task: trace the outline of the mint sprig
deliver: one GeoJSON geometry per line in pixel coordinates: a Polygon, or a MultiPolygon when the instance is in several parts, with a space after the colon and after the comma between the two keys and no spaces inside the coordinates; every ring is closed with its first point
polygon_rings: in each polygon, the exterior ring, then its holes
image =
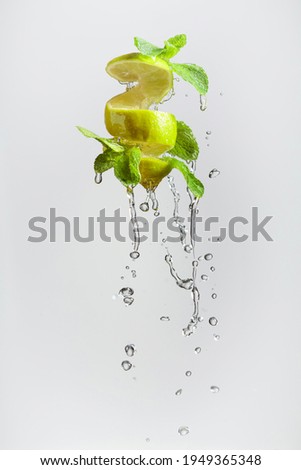
{"type": "Polygon", "coordinates": [[[104,145],[106,147],[116,152],[122,152],[124,151],[124,147],[114,141],[114,139],[103,138],[99,136],[93,132],[88,130],[87,129],[80,126],[76,126],[79,131],[86,137],[88,138],[92,138],[98,141],[104,145]]]}
{"type": "Polygon", "coordinates": [[[141,177],[139,169],[139,165],[141,157],[141,150],[137,147],[132,147],[127,149],[124,153],[118,155],[115,160],[114,167],[114,171],[115,175],[121,182],[124,186],[129,187],[136,186],[140,181],[141,177]]]}
{"type": "Polygon", "coordinates": [[[175,146],[170,150],[169,149],[168,154],[182,159],[186,161],[197,160],[199,153],[199,147],[197,142],[189,126],[182,121],[177,121],[177,134],[175,146]]]}
{"type": "Polygon", "coordinates": [[[94,164],[94,169],[96,173],[102,173],[110,169],[114,166],[116,158],[116,156],[120,155],[120,153],[117,153],[109,149],[107,149],[101,154],[96,157],[94,164]]]}
{"type": "Polygon", "coordinates": [[[197,90],[199,94],[204,95],[208,92],[208,77],[204,69],[194,64],[179,64],[170,62],[170,59],[176,55],[180,50],[180,49],[186,45],[186,34],[180,34],[168,39],[165,43],[164,48],[160,48],[152,44],[141,38],[137,37],[134,38],[134,44],[142,54],[154,58],[158,57],[166,61],[173,71],[182,78],[193,86],[197,90]]]}
{"type": "Polygon", "coordinates": [[[170,164],[172,168],[174,168],[180,171],[184,177],[185,180],[188,187],[195,197],[200,198],[203,196],[204,192],[204,188],[203,184],[199,181],[189,169],[185,163],[172,157],[163,157],[162,159],[170,164]]]}

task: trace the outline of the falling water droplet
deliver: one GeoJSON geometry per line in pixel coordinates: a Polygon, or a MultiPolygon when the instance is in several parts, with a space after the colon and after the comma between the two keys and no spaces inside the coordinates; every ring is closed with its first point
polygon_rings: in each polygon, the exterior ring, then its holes
{"type": "Polygon", "coordinates": [[[132,366],[131,362],[130,362],[126,360],[127,361],[123,361],[121,364],[122,368],[126,371],[129,371],[132,367],[132,366]]]}
{"type": "Polygon", "coordinates": [[[205,260],[208,261],[212,259],[213,257],[214,256],[210,253],[207,253],[204,257],[205,260]]]}
{"type": "Polygon", "coordinates": [[[215,168],[211,170],[209,174],[209,178],[212,178],[210,179],[217,177],[219,174],[220,176],[220,171],[217,169],[215,168]]]}
{"type": "Polygon", "coordinates": [[[205,111],[207,108],[207,99],[205,95],[200,95],[200,109],[201,111],[205,111]]]}
{"type": "Polygon", "coordinates": [[[220,390],[221,389],[217,386],[211,386],[210,389],[211,392],[214,393],[218,393],[220,390]]]}
{"type": "Polygon", "coordinates": [[[216,326],[218,323],[218,321],[216,317],[210,317],[209,320],[209,324],[212,326],[216,326]]]}
{"type": "Polygon", "coordinates": [[[124,280],[124,276],[121,276],[121,280],[124,280]]]}
{"type": "Polygon", "coordinates": [[[193,373],[189,370],[185,372],[185,375],[188,377],[190,377],[192,374],[193,373]]]}
{"type": "Polygon", "coordinates": [[[184,248],[185,252],[187,253],[191,253],[192,249],[193,248],[189,245],[185,245],[184,248]]]}
{"type": "Polygon", "coordinates": [[[95,175],[94,180],[96,184],[100,184],[102,181],[102,173],[97,173],[96,171],[95,175]]]}
{"type": "Polygon", "coordinates": [[[178,428],[178,433],[182,436],[188,435],[189,433],[189,428],[186,426],[182,426],[178,428]]]}
{"type": "Polygon", "coordinates": [[[124,347],[126,348],[124,348],[127,355],[127,356],[132,357],[133,357],[136,352],[136,348],[134,344],[129,344],[124,347]]]}
{"type": "Polygon", "coordinates": [[[206,133],[207,136],[209,136],[213,133],[209,130],[207,130],[206,133]]]}
{"type": "Polygon", "coordinates": [[[182,393],[182,389],[178,389],[175,393],[176,396],[180,396],[182,393]]]}
{"type": "Polygon", "coordinates": [[[135,270],[131,270],[132,277],[135,278],[136,278],[137,275],[135,270]]]}
{"type": "Polygon", "coordinates": [[[124,297],[123,302],[127,305],[125,306],[129,306],[134,302],[134,298],[132,297],[124,297]]]}
{"type": "Polygon", "coordinates": [[[126,296],[132,296],[134,294],[134,290],[132,288],[128,287],[126,287],[122,288],[119,292],[119,295],[126,296]]]}
{"type": "Polygon", "coordinates": [[[213,266],[211,266],[210,269],[213,273],[215,271],[215,267],[213,266]]]}
{"type": "Polygon", "coordinates": [[[162,321],[170,321],[170,317],[168,316],[161,316],[160,319],[162,321]]]}
{"type": "Polygon", "coordinates": [[[130,253],[130,257],[135,260],[135,259],[139,258],[140,254],[138,251],[134,251],[130,253]]]}
{"type": "Polygon", "coordinates": [[[201,278],[203,281],[207,281],[209,279],[208,275],[204,274],[202,276],[201,274],[201,278]]]}
{"type": "Polygon", "coordinates": [[[214,293],[211,295],[212,299],[216,299],[217,298],[217,294],[215,293],[214,293]]]}
{"type": "Polygon", "coordinates": [[[192,266],[195,267],[193,268],[198,267],[198,261],[194,260],[192,263],[192,266]]]}
{"type": "Polygon", "coordinates": [[[141,211],[146,212],[149,210],[149,206],[148,202],[144,202],[139,205],[141,206],[139,206],[141,211]]]}
{"type": "Polygon", "coordinates": [[[201,347],[196,347],[195,349],[195,353],[198,354],[201,352],[201,347]]]}
{"type": "Polygon", "coordinates": [[[130,267],[128,266],[126,266],[127,271],[130,267]]]}
{"type": "Polygon", "coordinates": [[[215,341],[219,341],[220,339],[220,335],[216,334],[213,335],[215,341]]]}
{"type": "Polygon", "coordinates": [[[159,211],[155,211],[154,213],[154,217],[155,215],[156,217],[160,215],[160,212],[159,211]]]}

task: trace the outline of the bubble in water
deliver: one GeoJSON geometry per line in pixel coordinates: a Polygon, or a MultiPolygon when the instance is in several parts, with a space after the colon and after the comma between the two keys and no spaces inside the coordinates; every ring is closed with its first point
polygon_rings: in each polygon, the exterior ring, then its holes
{"type": "Polygon", "coordinates": [[[176,396],[180,396],[182,393],[182,389],[178,389],[175,393],[176,396]]]}
{"type": "Polygon", "coordinates": [[[116,300],[118,296],[115,294],[112,295],[112,300],[116,301],[114,300],[116,300]]]}
{"type": "Polygon", "coordinates": [[[130,253],[130,257],[135,260],[135,259],[139,258],[140,254],[138,251],[134,251],[130,253]]]}
{"type": "Polygon", "coordinates": [[[189,370],[185,372],[185,375],[188,377],[190,377],[192,374],[193,373],[189,370]]]}
{"type": "Polygon", "coordinates": [[[213,133],[209,130],[207,130],[206,133],[207,136],[211,135],[213,133]]]}
{"type": "Polygon", "coordinates": [[[124,297],[123,301],[126,305],[127,306],[131,305],[134,301],[134,298],[132,297],[124,297]]]}
{"type": "Polygon", "coordinates": [[[210,253],[207,253],[204,257],[205,260],[208,261],[212,259],[213,257],[214,256],[210,253]]]}
{"type": "Polygon", "coordinates": [[[209,320],[209,324],[212,326],[216,326],[218,323],[218,321],[216,317],[210,317],[209,320]]]}
{"type": "Polygon", "coordinates": [[[215,168],[211,170],[209,174],[209,178],[214,178],[218,176],[219,174],[220,176],[220,171],[217,169],[215,168]]]}
{"type": "Polygon", "coordinates": [[[178,433],[182,436],[188,435],[189,433],[189,428],[186,426],[182,426],[178,428],[178,433]]]}
{"type": "Polygon", "coordinates": [[[217,386],[211,386],[210,389],[211,392],[214,393],[218,393],[220,390],[221,389],[217,386]]]}
{"type": "Polygon", "coordinates": [[[100,184],[102,181],[102,173],[95,173],[95,175],[94,180],[96,184],[100,184]]]}
{"type": "Polygon", "coordinates": [[[136,352],[136,348],[134,344],[129,344],[124,347],[126,348],[124,348],[127,355],[127,356],[132,357],[133,357],[136,352]]]}
{"type": "Polygon", "coordinates": [[[205,95],[200,95],[200,109],[201,111],[205,111],[207,108],[207,100],[205,95]]]}
{"type": "Polygon", "coordinates": [[[213,335],[215,341],[221,340],[220,339],[220,335],[216,334],[213,335]]]}
{"type": "Polygon", "coordinates": [[[201,352],[201,347],[196,347],[195,349],[195,353],[198,354],[201,352]]]}
{"type": "Polygon", "coordinates": [[[170,321],[170,317],[168,316],[161,316],[160,319],[162,321],[170,321]]]}
{"type": "Polygon", "coordinates": [[[136,278],[137,275],[135,270],[131,270],[132,277],[135,278],[136,278]]]}
{"type": "Polygon", "coordinates": [[[184,248],[185,252],[187,253],[191,253],[192,249],[193,248],[189,245],[185,245],[184,248]]]}
{"type": "Polygon", "coordinates": [[[122,368],[126,371],[129,371],[132,367],[132,366],[131,362],[130,362],[126,360],[127,361],[123,361],[121,364],[122,368]]]}
{"type": "Polygon", "coordinates": [[[212,299],[216,299],[217,298],[217,294],[215,293],[214,293],[211,295],[212,299]]]}
{"type": "Polygon", "coordinates": [[[210,269],[213,273],[215,271],[215,267],[213,266],[211,266],[210,269]]]}
{"type": "Polygon", "coordinates": [[[141,203],[140,206],[139,205],[141,211],[146,212],[149,210],[149,206],[148,202],[143,202],[145,203],[141,203]]]}
{"type": "Polygon", "coordinates": [[[208,275],[204,274],[202,276],[201,274],[201,278],[203,281],[207,281],[209,279],[208,275]]]}
{"type": "Polygon", "coordinates": [[[132,296],[134,294],[134,290],[132,288],[128,287],[126,287],[122,288],[119,292],[119,295],[126,296],[132,296]]]}

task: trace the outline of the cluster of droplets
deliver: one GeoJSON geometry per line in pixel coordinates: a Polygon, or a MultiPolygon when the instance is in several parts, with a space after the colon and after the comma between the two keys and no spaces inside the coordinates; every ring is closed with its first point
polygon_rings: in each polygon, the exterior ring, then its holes
{"type": "MultiPolygon", "coordinates": [[[[134,344],[127,344],[124,349],[127,356],[131,358],[135,355],[136,351],[136,348],[134,344]]],[[[128,361],[130,360],[125,360],[123,361],[122,361],[121,365],[124,371],[129,371],[133,366],[132,362],[128,361]]]]}
{"type": "Polygon", "coordinates": [[[120,288],[119,295],[123,297],[123,301],[126,306],[127,306],[131,305],[134,301],[134,296],[133,298],[134,290],[130,287],[125,287],[121,289],[120,288]]]}
{"type": "Polygon", "coordinates": [[[154,212],[154,214],[156,217],[160,215],[159,208],[159,204],[157,199],[156,194],[154,189],[150,190],[147,190],[147,196],[145,201],[141,203],[139,207],[142,212],[148,212],[150,208],[150,202],[151,204],[152,209],[154,212]]]}

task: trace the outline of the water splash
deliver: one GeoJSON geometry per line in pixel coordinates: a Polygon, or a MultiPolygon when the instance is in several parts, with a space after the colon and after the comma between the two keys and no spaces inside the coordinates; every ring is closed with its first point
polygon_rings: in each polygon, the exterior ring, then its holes
{"type": "Polygon", "coordinates": [[[177,227],[179,231],[180,236],[180,240],[186,252],[186,247],[185,243],[187,231],[185,225],[181,223],[179,213],[179,211],[180,193],[178,192],[174,182],[174,177],[172,176],[168,176],[167,178],[169,186],[170,189],[173,195],[174,202],[173,217],[175,224],[177,227]]]}
{"type": "Polygon", "coordinates": [[[139,251],[140,239],[140,234],[139,227],[137,219],[135,204],[134,192],[132,188],[128,188],[127,193],[129,201],[130,221],[132,226],[133,232],[133,250],[130,254],[131,259],[137,259],[140,255],[139,251]]]}
{"type": "Polygon", "coordinates": [[[173,265],[173,260],[172,256],[168,253],[165,257],[165,260],[169,266],[171,275],[175,279],[176,283],[178,286],[187,290],[191,290],[193,287],[193,279],[190,278],[186,279],[181,279],[178,275],[173,265]]]}

